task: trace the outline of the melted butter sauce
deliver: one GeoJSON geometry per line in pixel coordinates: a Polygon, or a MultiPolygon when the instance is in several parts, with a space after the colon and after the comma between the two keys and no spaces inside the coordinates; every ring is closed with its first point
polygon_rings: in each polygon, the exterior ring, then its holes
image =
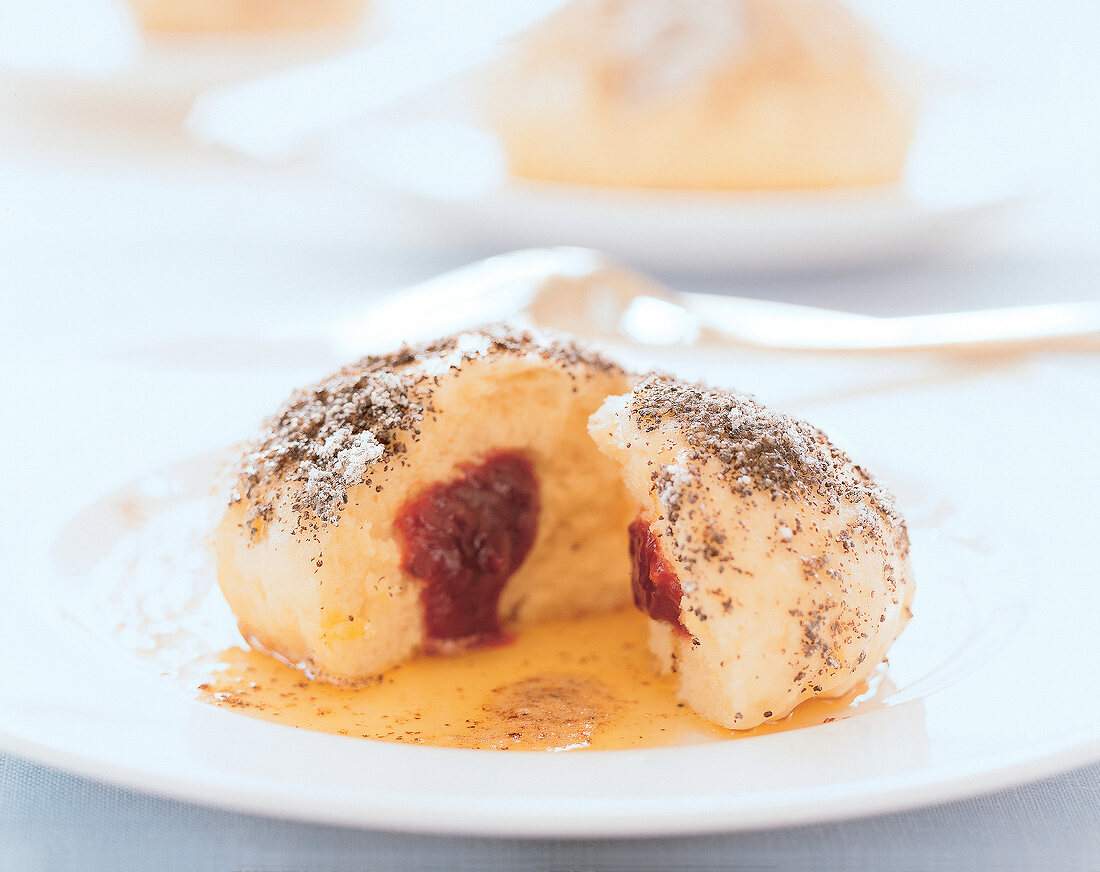
{"type": "Polygon", "coordinates": [[[757,735],[825,723],[878,705],[876,691],[864,688],[838,700],[809,700],[784,721],[738,732],[716,727],[676,701],[673,677],[655,675],[648,648],[645,616],[631,608],[616,613],[541,624],[522,631],[512,644],[470,651],[453,657],[422,656],[388,672],[379,682],[357,687],[339,687],[315,681],[264,653],[234,647],[223,651],[211,676],[199,689],[203,700],[251,716],[304,729],[384,741],[462,748],[553,751],[583,749],[602,750],[661,747],[757,735]]]}

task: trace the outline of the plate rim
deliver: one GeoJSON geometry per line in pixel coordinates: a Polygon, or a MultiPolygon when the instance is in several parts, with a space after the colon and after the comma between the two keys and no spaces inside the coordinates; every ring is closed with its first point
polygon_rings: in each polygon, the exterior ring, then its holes
{"type": "MultiPolygon", "coordinates": [[[[533,816],[526,812],[499,814],[480,812],[432,818],[430,823],[406,807],[366,808],[344,804],[336,796],[318,804],[317,797],[301,795],[289,803],[284,795],[245,787],[222,786],[214,793],[205,781],[157,774],[38,743],[0,727],[0,751],[83,778],[104,782],[119,788],[236,813],[276,817],[305,823],[424,835],[455,835],[523,839],[658,838],[743,832],[838,822],[902,812],[942,803],[982,796],[1054,776],[1100,761],[1100,729],[1076,731],[1039,754],[1019,759],[1004,759],[993,765],[974,764],[969,770],[944,778],[936,768],[924,770],[915,780],[912,773],[867,779],[848,784],[843,796],[836,796],[835,785],[781,790],[748,807],[721,810],[717,796],[705,804],[709,809],[669,813],[667,804],[647,814],[628,809],[582,817],[579,813],[533,816]],[[802,800],[792,803],[787,794],[806,794],[802,800]]],[[[619,751],[592,751],[585,754],[616,755],[634,753],[619,751]]],[[[283,730],[294,729],[276,724],[264,724],[283,730]]],[[[994,757],[1013,758],[1017,754],[1001,754],[994,757]]],[[[662,804],[667,800],[651,800],[649,804],[662,804]]]]}

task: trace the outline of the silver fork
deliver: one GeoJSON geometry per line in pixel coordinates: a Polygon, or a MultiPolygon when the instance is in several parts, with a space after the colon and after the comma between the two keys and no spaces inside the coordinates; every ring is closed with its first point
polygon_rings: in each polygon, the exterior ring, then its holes
{"type": "Polygon", "coordinates": [[[1065,303],[899,317],[878,317],[762,300],[674,291],[643,275],[620,266],[598,252],[577,248],[525,249],[463,267],[388,298],[337,328],[331,339],[343,354],[391,347],[395,340],[427,338],[493,320],[518,317],[534,324],[600,338],[626,340],[649,345],[713,343],[781,350],[823,352],[864,352],[942,350],[1021,350],[1044,347],[1100,349],[1100,303],[1065,303]]]}

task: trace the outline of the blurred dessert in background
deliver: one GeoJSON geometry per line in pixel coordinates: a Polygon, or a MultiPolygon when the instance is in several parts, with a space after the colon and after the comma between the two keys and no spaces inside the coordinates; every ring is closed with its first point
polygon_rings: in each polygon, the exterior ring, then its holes
{"type": "Polygon", "coordinates": [[[575,0],[523,35],[485,79],[485,109],[504,146],[514,176],[593,185],[683,189],[797,189],[892,183],[901,176],[915,123],[917,97],[902,65],[873,32],[837,0],[575,0]]]}
{"type": "Polygon", "coordinates": [[[3,27],[13,31],[0,40],[0,72],[6,85],[4,110],[14,122],[9,127],[32,141],[40,135],[78,150],[147,155],[193,152],[196,144],[183,126],[193,103],[203,92],[273,75],[357,49],[377,38],[372,4],[365,0],[86,0],[80,4],[79,20],[62,29],[56,3],[30,4],[3,27]],[[19,52],[5,51],[4,42],[27,47],[19,52]]]}
{"type": "Polygon", "coordinates": [[[129,0],[144,30],[158,32],[239,32],[288,31],[319,28],[351,26],[362,18],[367,0],[129,0]]]}

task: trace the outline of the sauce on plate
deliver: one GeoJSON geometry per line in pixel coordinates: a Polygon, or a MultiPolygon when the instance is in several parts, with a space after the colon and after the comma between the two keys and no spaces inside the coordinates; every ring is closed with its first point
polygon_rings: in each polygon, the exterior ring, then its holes
{"type": "Polygon", "coordinates": [[[470,650],[450,657],[423,656],[399,666],[369,684],[347,688],[318,681],[264,653],[235,647],[224,650],[214,673],[199,688],[203,700],[247,715],[305,729],[382,741],[461,748],[543,751],[649,748],[738,738],[821,724],[876,705],[876,690],[865,688],[838,700],[808,700],[783,722],[737,733],[715,726],[677,702],[672,677],[655,675],[648,650],[646,617],[632,608],[568,621],[553,621],[522,629],[511,644],[470,650]]]}

